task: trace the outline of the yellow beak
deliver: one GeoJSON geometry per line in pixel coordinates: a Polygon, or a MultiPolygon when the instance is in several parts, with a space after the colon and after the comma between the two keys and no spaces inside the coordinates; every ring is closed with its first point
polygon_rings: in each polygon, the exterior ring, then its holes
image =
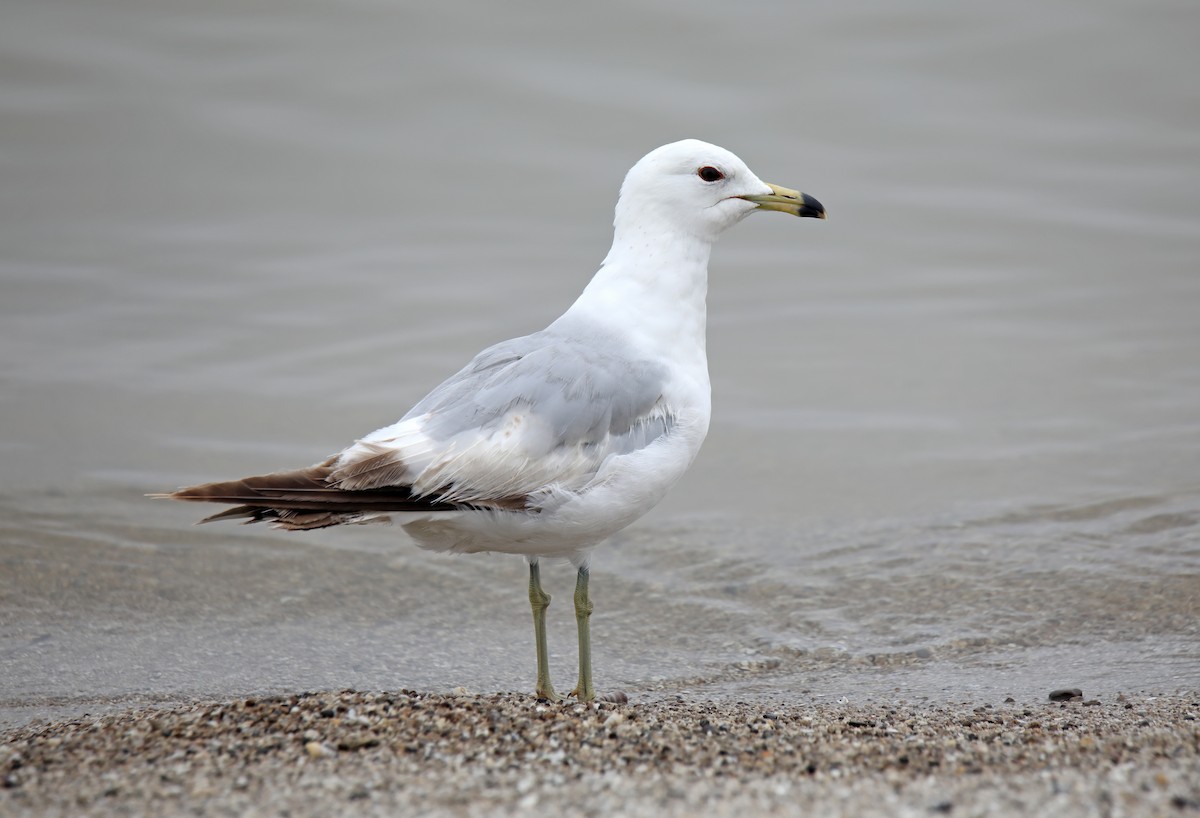
{"type": "Polygon", "coordinates": [[[824,206],[816,199],[804,193],[794,190],[767,183],[772,190],[771,194],[749,195],[738,197],[756,204],[758,209],[783,212],[801,217],[826,218],[824,206]]]}

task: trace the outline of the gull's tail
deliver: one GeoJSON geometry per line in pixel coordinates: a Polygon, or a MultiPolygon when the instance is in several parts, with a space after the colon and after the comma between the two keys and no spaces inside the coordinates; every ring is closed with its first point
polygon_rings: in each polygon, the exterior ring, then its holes
{"type": "Polygon", "coordinates": [[[289,530],[306,530],[339,525],[386,521],[388,512],[423,512],[460,510],[470,506],[439,501],[434,498],[415,496],[410,486],[400,485],[358,490],[341,489],[329,481],[337,460],[336,456],[307,468],[187,487],[170,493],[148,495],[152,497],[198,502],[227,503],[235,506],[203,519],[201,523],[227,519],[242,519],[245,523],[268,522],[274,527],[289,530]]]}

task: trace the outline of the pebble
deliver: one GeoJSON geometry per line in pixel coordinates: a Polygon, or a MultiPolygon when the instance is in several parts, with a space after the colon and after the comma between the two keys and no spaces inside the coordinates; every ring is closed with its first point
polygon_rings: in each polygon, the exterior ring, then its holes
{"type": "Polygon", "coordinates": [[[321,742],[314,740],[310,740],[305,745],[305,750],[308,755],[313,758],[322,758],[331,756],[337,754],[334,750],[321,742]]]}

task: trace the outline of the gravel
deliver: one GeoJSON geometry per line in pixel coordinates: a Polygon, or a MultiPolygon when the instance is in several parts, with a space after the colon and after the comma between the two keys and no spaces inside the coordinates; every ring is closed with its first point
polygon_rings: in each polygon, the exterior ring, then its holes
{"type": "Polygon", "coordinates": [[[636,704],[550,704],[528,696],[342,691],[197,703],[29,725],[0,732],[0,813],[6,816],[337,815],[497,815],[521,813],[572,816],[920,815],[1123,816],[1200,814],[1200,694],[1118,696],[1114,700],[982,704],[847,703],[790,705],[675,700],[636,704]]]}

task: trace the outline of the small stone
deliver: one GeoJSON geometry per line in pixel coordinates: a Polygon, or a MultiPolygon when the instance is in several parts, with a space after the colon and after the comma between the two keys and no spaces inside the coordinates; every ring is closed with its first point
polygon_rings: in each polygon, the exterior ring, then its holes
{"type": "Polygon", "coordinates": [[[373,734],[358,734],[344,737],[338,742],[337,746],[339,750],[355,750],[371,748],[379,745],[379,738],[373,734]]]}
{"type": "Polygon", "coordinates": [[[305,745],[305,749],[308,755],[313,759],[328,757],[336,754],[332,749],[320,742],[315,741],[308,741],[305,745]]]}
{"type": "Polygon", "coordinates": [[[1081,689],[1075,688],[1065,688],[1051,691],[1048,696],[1050,701],[1069,701],[1077,698],[1082,699],[1083,695],[1081,689]]]}

